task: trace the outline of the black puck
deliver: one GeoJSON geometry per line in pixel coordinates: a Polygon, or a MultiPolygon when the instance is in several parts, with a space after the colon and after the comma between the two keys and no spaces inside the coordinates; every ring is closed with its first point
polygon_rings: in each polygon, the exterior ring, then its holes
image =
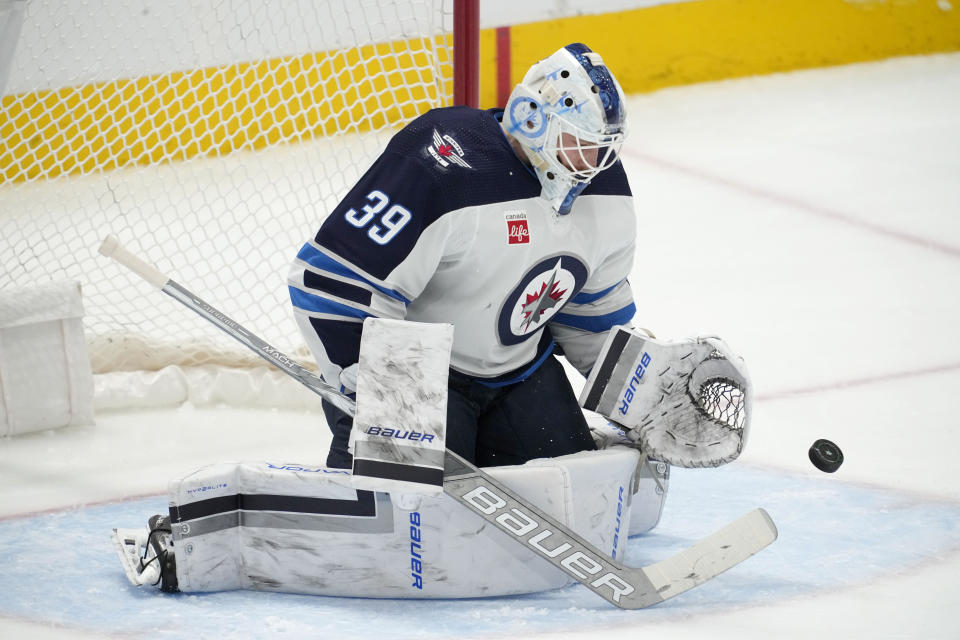
{"type": "Polygon", "coordinates": [[[834,473],[842,464],[844,459],[843,454],[839,447],[830,440],[822,439],[817,439],[809,449],[809,460],[820,470],[827,473],[834,473]]]}

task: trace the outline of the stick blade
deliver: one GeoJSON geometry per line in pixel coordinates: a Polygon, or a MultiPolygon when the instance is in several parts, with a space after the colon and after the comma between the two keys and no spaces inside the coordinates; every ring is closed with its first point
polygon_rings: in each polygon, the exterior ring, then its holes
{"type": "Polygon", "coordinates": [[[740,563],[768,546],[777,539],[778,531],[772,519],[764,509],[758,508],[725,526],[687,549],[663,561],[648,566],[642,569],[656,589],[662,601],[680,594],[709,580],[740,563]]]}

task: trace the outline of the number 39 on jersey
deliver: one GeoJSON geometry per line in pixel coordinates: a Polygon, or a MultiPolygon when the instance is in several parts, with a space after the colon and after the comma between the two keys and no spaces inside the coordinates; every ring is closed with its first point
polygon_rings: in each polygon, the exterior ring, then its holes
{"type": "Polygon", "coordinates": [[[399,204],[390,204],[390,199],[388,195],[378,190],[372,190],[366,197],[367,203],[362,206],[360,212],[351,207],[345,214],[345,220],[358,229],[366,228],[368,237],[380,245],[386,245],[399,233],[412,217],[411,211],[399,204]]]}

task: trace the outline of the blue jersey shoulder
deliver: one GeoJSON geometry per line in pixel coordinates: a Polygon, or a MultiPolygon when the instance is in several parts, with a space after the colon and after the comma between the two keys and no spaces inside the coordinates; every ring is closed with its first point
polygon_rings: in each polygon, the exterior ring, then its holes
{"type": "Polygon", "coordinates": [[[433,178],[442,197],[440,208],[446,211],[539,195],[540,187],[534,176],[529,173],[513,151],[495,116],[495,112],[462,107],[432,109],[412,122],[395,136],[388,146],[387,152],[403,157],[416,158],[420,167],[433,178]]]}
{"type": "Polygon", "coordinates": [[[378,278],[383,278],[408,256],[425,230],[446,213],[468,207],[533,196],[539,194],[539,184],[526,171],[512,150],[492,113],[463,107],[453,107],[432,110],[412,122],[394,136],[385,150],[329,215],[315,238],[316,242],[378,278]]]}

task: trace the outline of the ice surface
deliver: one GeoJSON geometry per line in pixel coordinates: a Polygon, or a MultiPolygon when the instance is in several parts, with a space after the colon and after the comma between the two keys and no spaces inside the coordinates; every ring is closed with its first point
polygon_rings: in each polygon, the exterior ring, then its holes
{"type": "Polygon", "coordinates": [[[674,89],[630,98],[631,134],[623,155],[638,203],[640,250],[631,281],[637,294],[638,322],[665,338],[717,333],[746,358],[758,395],[750,440],[741,461],[715,471],[674,471],[662,525],[652,535],[632,539],[626,560],[638,564],[657,560],[755,506],[767,507],[780,529],[779,541],[738,568],[659,607],[637,612],[618,611],[579,587],[518,598],[432,602],[315,598],[242,592],[171,597],[128,587],[108,541],[109,527],[138,525],[165,507],[166,480],[213,461],[257,458],[308,463],[322,460],[327,437],[321,416],[314,412],[207,407],[101,413],[96,426],[70,428],[0,441],[0,635],[42,637],[123,636],[409,638],[762,638],[960,638],[960,476],[954,464],[960,445],[960,419],[955,408],[960,368],[960,54],[913,58],[674,89]],[[841,445],[847,461],[835,475],[819,473],[807,460],[807,448],[823,436],[841,445]]]}

